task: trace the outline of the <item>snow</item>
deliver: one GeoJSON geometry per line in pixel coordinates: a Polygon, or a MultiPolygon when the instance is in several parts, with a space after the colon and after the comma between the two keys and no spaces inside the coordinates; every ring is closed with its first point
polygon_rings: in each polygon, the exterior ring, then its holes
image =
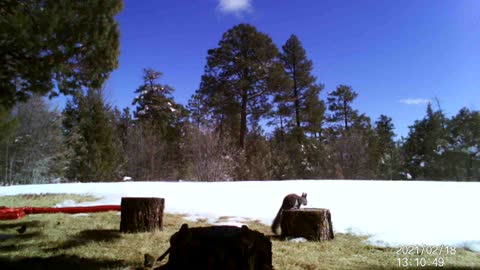
{"type": "Polygon", "coordinates": [[[79,205],[73,200],[66,200],[62,202],[55,205],[54,207],[71,207],[79,205]]]}
{"type": "Polygon", "coordinates": [[[468,148],[468,152],[471,154],[475,154],[479,152],[479,148],[476,146],[471,146],[468,148]]]}
{"type": "Polygon", "coordinates": [[[440,145],[436,147],[435,153],[438,153],[436,154],[441,155],[445,152],[445,148],[442,146],[440,145]]]}
{"type": "Polygon", "coordinates": [[[167,106],[168,105],[171,112],[175,112],[177,110],[173,108],[173,105],[169,102],[167,102],[167,106]]]}
{"type": "Polygon", "coordinates": [[[91,216],[89,214],[85,213],[79,213],[77,214],[73,214],[72,217],[86,217],[91,216]]]}
{"type": "Polygon", "coordinates": [[[162,197],[166,200],[165,211],[169,213],[185,214],[194,220],[201,218],[206,219],[211,223],[215,223],[219,217],[234,217],[230,219],[220,219],[223,223],[240,225],[247,220],[258,220],[266,225],[270,225],[280,206],[284,196],[290,193],[308,192],[308,207],[327,208],[331,210],[333,227],[335,232],[356,234],[369,236],[368,242],[380,246],[392,246],[420,244],[431,245],[453,245],[466,248],[480,253],[480,216],[477,209],[480,204],[480,183],[471,182],[395,181],[314,180],[219,182],[214,183],[198,182],[132,182],[110,183],[82,183],[27,185],[0,187],[0,196],[6,195],[52,193],[70,193],[91,195],[101,197],[99,201],[78,203],[67,201],[60,205],[77,205],[81,206],[111,204],[120,204],[121,197],[162,197]]]}
{"type": "Polygon", "coordinates": [[[307,242],[307,239],[301,237],[297,238],[293,238],[287,241],[295,243],[300,243],[307,242]]]}
{"type": "Polygon", "coordinates": [[[216,222],[212,224],[218,226],[224,225],[231,226],[241,227],[247,224],[237,222],[229,221],[225,222],[216,222]]]}

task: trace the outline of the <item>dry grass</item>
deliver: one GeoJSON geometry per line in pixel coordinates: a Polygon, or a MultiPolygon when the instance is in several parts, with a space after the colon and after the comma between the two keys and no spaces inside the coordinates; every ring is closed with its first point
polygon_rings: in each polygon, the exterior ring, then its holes
{"type": "Polygon", "coordinates": [[[0,206],[13,207],[21,207],[25,206],[36,207],[48,207],[53,206],[66,200],[73,200],[76,202],[80,202],[95,201],[100,199],[92,196],[84,196],[72,194],[23,194],[25,195],[9,196],[0,196],[0,206]]]}
{"type": "MultiPolygon", "coordinates": [[[[63,214],[31,215],[19,220],[11,221],[0,221],[0,269],[141,269],[143,264],[143,255],[148,252],[158,258],[169,246],[169,238],[184,222],[191,226],[208,226],[205,220],[194,222],[184,220],[181,215],[165,214],[164,219],[164,230],[151,233],[125,234],[119,233],[120,215],[116,212],[108,212],[78,216],[63,214]],[[24,224],[28,227],[26,233],[20,235],[15,230],[24,224]]],[[[337,234],[333,241],[319,243],[315,242],[297,243],[273,239],[273,261],[275,269],[299,270],[336,269],[406,269],[398,267],[396,249],[381,249],[365,244],[362,237],[343,234],[337,234]]],[[[56,194],[55,195],[0,197],[0,205],[15,206],[51,206],[66,199],[81,200],[91,200],[95,198],[56,194]]],[[[445,259],[445,266],[441,268],[425,267],[421,269],[473,269],[480,268],[480,255],[461,249],[456,249],[456,255],[441,256],[445,259]]],[[[257,230],[267,235],[271,235],[269,227],[262,225],[257,221],[253,221],[248,224],[251,229],[257,230]]],[[[221,217],[219,221],[227,221],[229,217],[221,217]]],[[[422,256],[430,261],[435,257],[422,256]]]]}

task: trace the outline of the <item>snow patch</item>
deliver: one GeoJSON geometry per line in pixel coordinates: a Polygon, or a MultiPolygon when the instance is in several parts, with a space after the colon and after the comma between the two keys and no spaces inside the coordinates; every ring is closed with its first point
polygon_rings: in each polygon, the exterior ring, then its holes
{"type": "Polygon", "coordinates": [[[473,252],[480,252],[480,241],[466,241],[462,243],[457,246],[463,247],[461,246],[465,247],[464,248],[473,252]]]}
{"type": "Polygon", "coordinates": [[[79,213],[77,214],[72,214],[73,217],[84,217],[91,216],[89,214],[85,213],[79,213]]]}
{"type": "Polygon", "coordinates": [[[62,202],[55,205],[54,207],[69,207],[78,206],[78,204],[73,200],[66,200],[62,202]]]}
{"type": "Polygon", "coordinates": [[[247,224],[240,223],[238,222],[229,221],[225,222],[219,222],[213,223],[213,225],[218,226],[224,226],[222,225],[231,226],[242,227],[242,226],[247,224]]]}
{"type": "Polygon", "coordinates": [[[294,238],[287,240],[290,242],[296,243],[300,243],[307,242],[307,239],[300,237],[298,238],[294,238]]]}
{"type": "Polygon", "coordinates": [[[479,148],[476,146],[472,146],[468,148],[468,152],[471,154],[475,154],[479,152],[479,148]]]}

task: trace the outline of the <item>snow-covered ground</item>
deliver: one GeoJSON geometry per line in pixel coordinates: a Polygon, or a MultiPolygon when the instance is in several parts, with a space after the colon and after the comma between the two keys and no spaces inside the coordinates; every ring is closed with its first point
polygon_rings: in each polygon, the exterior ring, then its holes
{"type": "MultiPolygon", "coordinates": [[[[294,181],[262,181],[206,183],[192,182],[133,182],[111,183],[88,183],[31,185],[0,187],[0,196],[33,193],[64,193],[87,194],[102,197],[99,201],[79,204],[78,205],[120,204],[121,197],[163,197],[166,201],[165,212],[187,214],[192,218],[208,218],[213,224],[220,215],[233,217],[226,224],[238,224],[246,219],[258,220],[269,225],[278,211],[284,196],[290,193],[308,192],[308,207],[327,208],[331,210],[334,232],[351,233],[370,236],[369,241],[375,245],[392,246],[417,244],[436,245],[453,245],[466,248],[480,253],[480,183],[448,182],[369,181],[331,180],[296,180],[294,181]]],[[[66,205],[72,205],[72,201],[66,201],[66,205]]]]}

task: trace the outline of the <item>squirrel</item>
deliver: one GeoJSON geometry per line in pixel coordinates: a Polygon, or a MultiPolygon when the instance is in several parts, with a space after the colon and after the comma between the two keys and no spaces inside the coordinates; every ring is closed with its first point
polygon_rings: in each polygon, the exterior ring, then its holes
{"type": "Polygon", "coordinates": [[[307,193],[302,193],[302,197],[295,194],[290,194],[286,196],[285,197],[281,206],[276,216],[273,221],[271,228],[273,233],[277,235],[277,230],[281,223],[283,210],[298,209],[299,209],[301,205],[307,205],[307,193]]]}

